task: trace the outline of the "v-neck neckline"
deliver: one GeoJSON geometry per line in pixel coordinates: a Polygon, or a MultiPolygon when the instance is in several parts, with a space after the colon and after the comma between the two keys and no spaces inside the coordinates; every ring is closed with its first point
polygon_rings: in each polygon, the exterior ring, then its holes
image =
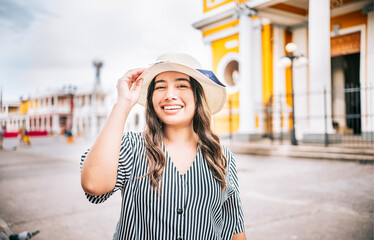
{"type": "Polygon", "coordinates": [[[164,151],[165,155],[165,156],[167,159],[168,162],[169,160],[172,166],[175,170],[179,176],[183,177],[184,176],[189,172],[190,172],[198,158],[200,151],[200,147],[198,144],[197,148],[196,155],[193,161],[190,165],[185,173],[181,174],[180,170],[177,168],[172,159],[168,151],[167,150],[165,145],[163,141],[162,142],[162,147],[164,151]]]}

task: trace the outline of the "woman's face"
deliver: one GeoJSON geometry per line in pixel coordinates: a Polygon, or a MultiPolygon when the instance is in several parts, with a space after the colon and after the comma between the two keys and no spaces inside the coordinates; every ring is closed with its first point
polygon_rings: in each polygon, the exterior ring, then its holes
{"type": "Polygon", "coordinates": [[[191,87],[190,78],[188,75],[178,72],[169,71],[167,72],[163,72],[156,76],[155,81],[155,85],[153,94],[152,99],[153,107],[157,115],[162,122],[167,126],[172,126],[181,127],[192,126],[192,122],[195,112],[195,102],[193,92],[191,87]]]}

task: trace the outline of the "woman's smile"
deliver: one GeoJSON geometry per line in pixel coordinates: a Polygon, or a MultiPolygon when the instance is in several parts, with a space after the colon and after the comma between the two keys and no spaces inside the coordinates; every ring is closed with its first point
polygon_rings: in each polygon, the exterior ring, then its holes
{"type": "Polygon", "coordinates": [[[184,106],[178,105],[165,105],[161,107],[164,111],[165,113],[170,114],[174,114],[179,112],[183,107],[184,106]]]}

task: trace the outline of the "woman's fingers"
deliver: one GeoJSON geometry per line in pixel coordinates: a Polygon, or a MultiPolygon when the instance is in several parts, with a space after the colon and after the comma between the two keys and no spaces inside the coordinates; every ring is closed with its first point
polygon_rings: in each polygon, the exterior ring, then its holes
{"type": "Polygon", "coordinates": [[[134,91],[136,92],[140,92],[140,90],[142,86],[143,80],[145,79],[141,78],[140,79],[139,78],[135,84],[135,85],[134,91]]]}
{"type": "Polygon", "coordinates": [[[143,68],[136,68],[138,69],[133,69],[128,71],[125,75],[125,77],[124,75],[125,80],[129,80],[130,84],[131,83],[137,82],[136,81],[140,75],[144,72],[145,69],[143,68]]]}
{"type": "Polygon", "coordinates": [[[123,83],[127,83],[127,86],[130,90],[132,86],[135,83],[139,76],[143,73],[145,69],[143,68],[136,68],[138,69],[134,69],[130,70],[124,74],[124,76],[119,79],[117,83],[117,88],[123,84],[123,83]]]}
{"type": "Polygon", "coordinates": [[[143,68],[138,68],[136,69],[132,69],[125,73],[123,77],[118,80],[117,85],[118,99],[125,99],[130,102],[134,104],[135,104],[137,100],[139,97],[139,95],[143,80],[138,77],[143,73],[145,69],[143,68]]]}

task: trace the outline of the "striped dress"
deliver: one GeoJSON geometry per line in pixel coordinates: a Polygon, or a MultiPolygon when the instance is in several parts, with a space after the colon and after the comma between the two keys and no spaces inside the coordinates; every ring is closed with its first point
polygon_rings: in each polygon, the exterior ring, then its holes
{"type": "MultiPolygon", "coordinates": [[[[150,239],[161,240],[165,239],[176,240],[203,240],[207,239],[228,240],[232,238],[233,234],[244,232],[244,222],[242,208],[240,199],[235,159],[232,154],[227,148],[223,147],[223,151],[228,161],[228,174],[226,178],[227,187],[223,193],[220,185],[214,178],[207,164],[199,147],[194,161],[188,171],[181,176],[171,160],[163,144],[163,147],[167,160],[161,185],[162,189],[161,194],[154,190],[149,183],[148,177],[139,178],[148,172],[148,165],[145,154],[145,142],[141,133],[128,132],[123,135],[121,146],[117,176],[117,182],[113,191],[97,196],[93,196],[86,193],[88,200],[93,203],[102,203],[118,190],[122,191],[122,204],[120,217],[113,238],[115,240],[139,240],[150,239]]],[[[81,158],[81,168],[87,154],[88,150],[81,158]]]]}

